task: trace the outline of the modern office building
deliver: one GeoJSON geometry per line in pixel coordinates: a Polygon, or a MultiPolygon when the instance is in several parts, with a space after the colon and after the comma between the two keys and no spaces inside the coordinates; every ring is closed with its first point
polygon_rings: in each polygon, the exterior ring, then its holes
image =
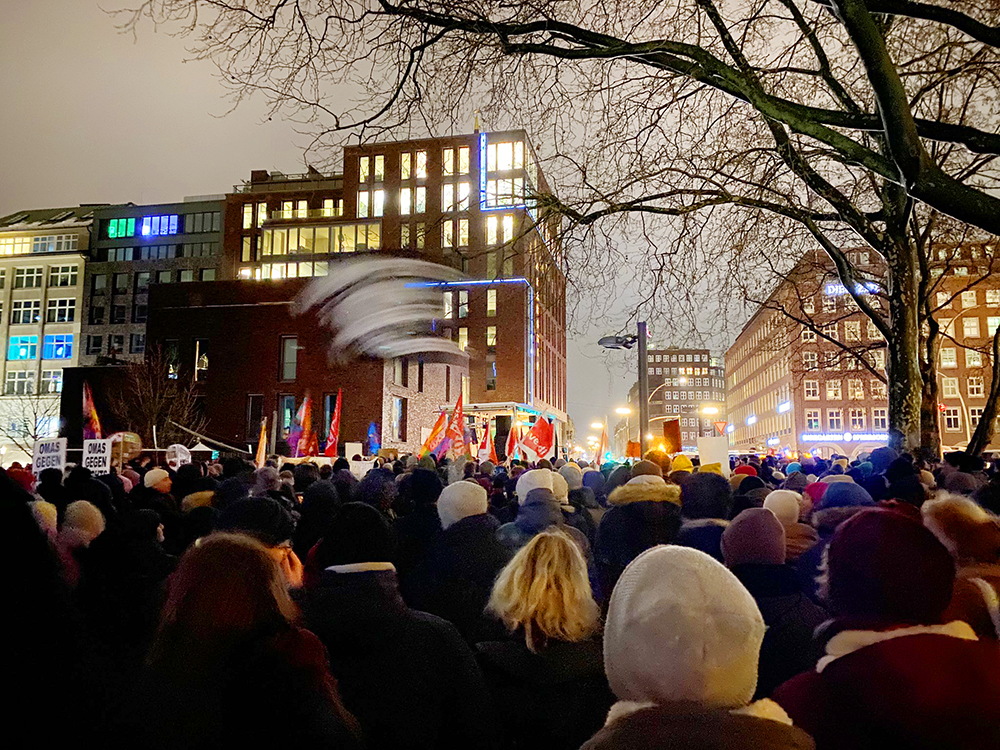
{"type": "MultiPolygon", "coordinates": [[[[825,457],[835,453],[853,457],[887,443],[889,423],[885,366],[885,339],[856,305],[820,250],[805,255],[798,271],[783,281],[750,319],[726,355],[727,395],[732,447],[738,450],[807,452],[825,457]]],[[[939,416],[941,443],[947,450],[966,446],[983,410],[991,375],[989,351],[993,333],[1000,324],[1000,282],[989,274],[994,250],[981,244],[935,249],[930,268],[934,316],[942,331],[938,356],[939,416]]],[[[850,253],[854,266],[870,279],[881,276],[873,254],[860,250],[850,253]]]]}
{"type": "Polygon", "coordinates": [[[84,284],[87,312],[83,325],[80,364],[87,366],[110,360],[137,360],[143,357],[146,347],[146,325],[148,314],[148,291],[152,285],[212,280],[216,278],[222,241],[222,215],[224,204],[221,198],[215,199],[192,198],[180,203],[152,205],[124,205],[104,207],[94,212],[94,233],[84,284]]]}
{"type": "Polygon", "coordinates": [[[441,330],[469,354],[468,372],[461,385],[469,418],[491,419],[499,444],[514,422],[530,423],[542,413],[556,420],[559,443],[565,445],[566,395],[565,281],[556,220],[541,216],[534,196],[550,192],[525,132],[509,131],[345,147],[342,174],[324,174],[314,170],[300,176],[256,170],[226,198],[222,278],[260,281],[331,274],[334,263],[358,253],[376,252],[424,259],[454,267],[469,278],[442,287],[441,330]]]}
{"type": "Polygon", "coordinates": [[[76,207],[23,211],[0,218],[0,334],[4,343],[3,394],[0,398],[0,451],[4,460],[31,460],[24,450],[37,437],[54,436],[58,431],[58,402],[63,380],[63,368],[77,364],[80,353],[81,320],[84,312],[83,283],[94,213],[100,206],[85,205],[76,207]]]}
{"type": "MultiPolygon", "coordinates": [[[[683,450],[697,450],[697,437],[719,435],[713,423],[726,420],[725,397],[725,376],[722,362],[707,349],[669,348],[652,348],[648,352],[649,418],[649,447],[654,448],[662,442],[664,421],[679,419],[683,450]]],[[[631,412],[615,430],[615,448],[623,447],[627,441],[639,442],[639,386],[637,381],[630,389],[627,402],[631,412]]]]}
{"type": "Polygon", "coordinates": [[[302,279],[282,279],[263,284],[241,281],[221,281],[183,285],[158,285],[150,291],[151,312],[148,329],[150,346],[161,346],[180,379],[196,378],[210,436],[241,448],[257,443],[262,417],[277,426],[276,439],[286,436],[306,395],[313,399],[312,420],[320,442],[325,440],[339,389],[343,391],[340,436],[341,453],[347,442],[367,443],[370,426],[376,425],[382,447],[415,453],[428,435],[442,405],[454,403],[468,371],[462,364],[424,361],[418,357],[383,360],[360,358],[345,363],[331,362],[329,355],[330,331],[319,322],[315,313],[294,315],[292,302],[306,282],[302,279]]]}

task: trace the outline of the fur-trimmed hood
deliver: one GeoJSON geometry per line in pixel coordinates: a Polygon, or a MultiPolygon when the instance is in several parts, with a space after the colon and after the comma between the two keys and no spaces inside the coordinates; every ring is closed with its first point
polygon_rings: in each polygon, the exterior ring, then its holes
{"type": "Polygon", "coordinates": [[[637,482],[636,479],[641,479],[645,477],[637,477],[626,484],[617,488],[610,494],[608,501],[611,506],[622,506],[642,502],[666,502],[681,506],[681,494],[680,487],[676,485],[669,485],[662,481],[656,482],[637,482]]]}

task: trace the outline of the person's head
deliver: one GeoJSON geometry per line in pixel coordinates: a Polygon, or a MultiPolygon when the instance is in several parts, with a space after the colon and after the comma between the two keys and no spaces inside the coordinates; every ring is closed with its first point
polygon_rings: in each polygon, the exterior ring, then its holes
{"type": "Polygon", "coordinates": [[[143,481],[145,488],[161,493],[166,494],[170,493],[172,486],[172,480],[168,472],[161,468],[156,468],[148,471],[145,475],[143,481]]]}
{"type": "Polygon", "coordinates": [[[681,485],[681,505],[683,517],[690,519],[702,519],[707,518],[728,519],[733,498],[731,486],[727,480],[718,474],[710,473],[695,473],[684,479],[681,485]]]}
{"type": "Polygon", "coordinates": [[[444,488],[437,501],[437,509],[441,522],[442,529],[447,529],[456,523],[468,517],[485,514],[488,510],[488,497],[486,491],[479,483],[471,479],[451,484],[444,488]]]}
{"type": "Polygon", "coordinates": [[[641,460],[631,467],[631,477],[644,476],[649,475],[661,477],[663,476],[662,468],[655,462],[647,460],[641,460]]]}
{"type": "Polygon", "coordinates": [[[561,532],[550,531],[536,534],[513,558],[499,574],[486,609],[501,619],[511,632],[523,630],[527,648],[535,653],[549,641],[581,641],[595,634],[599,624],[599,609],[592,596],[585,559],[574,541],[561,532]]]}
{"type": "Polygon", "coordinates": [[[88,501],[79,500],[69,504],[66,508],[59,534],[62,541],[70,548],[86,547],[105,530],[105,520],[103,515],[97,507],[88,501]]]}
{"type": "Polygon", "coordinates": [[[63,473],[60,469],[52,468],[42,470],[39,476],[40,484],[49,485],[61,485],[63,480],[63,473]]]}
{"type": "Polygon", "coordinates": [[[58,510],[54,504],[41,500],[30,501],[31,512],[40,530],[45,533],[50,540],[55,540],[58,533],[58,510]]]}
{"type": "Polygon", "coordinates": [[[296,493],[303,493],[311,484],[320,479],[318,466],[312,463],[302,463],[295,467],[293,471],[294,483],[294,489],[296,493]]]}
{"type": "Polygon", "coordinates": [[[955,570],[951,555],[932,533],[917,520],[892,510],[866,509],[852,516],[838,527],[826,551],[826,573],[821,578],[821,591],[835,616],[864,618],[892,625],[903,624],[921,625],[938,624],[951,599],[955,570]]]}
{"type": "Polygon", "coordinates": [[[553,493],[560,502],[562,504],[568,504],[569,487],[565,478],[559,473],[555,471],[552,471],[552,478],[551,476],[553,493]]]}
{"type": "Polygon", "coordinates": [[[552,470],[553,468],[551,461],[547,459],[540,459],[536,465],[538,469],[552,470]]]}
{"type": "Polygon", "coordinates": [[[278,471],[272,467],[264,466],[255,472],[254,494],[263,494],[270,491],[277,492],[281,490],[282,484],[278,471]]]}
{"type": "Polygon", "coordinates": [[[150,509],[141,509],[124,513],[118,520],[119,530],[124,538],[130,541],[145,542],[164,542],[163,527],[159,514],[155,511],[150,509]]]}
{"type": "Polygon", "coordinates": [[[389,513],[397,494],[397,486],[391,473],[381,470],[372,470],[360,481],[354,491],[354,500],[368,504],[385,514],[389,513]]]}
{"type": "Polygon", "coordinates": [[[776,490],[769,493],[764,500],[763,508],[772,512],[783,525],[787,526],[797,523],[800,517],[802,496],[798,493],[787,490],[776,490]]]}
{"type": "Polygon", "coordinates": [[[535,489],[541,488],[553,491],[554,487],[553,482],[553,472],[546,469],[534,469],[536,470],[525,471],[517,478],[515,491],[520,505],[525,503],[528,493],[535,489]]]}
{"type": "Polygon", "coordinates": [[[403,504],[412,508],[432,505],[437,502],[443,488],[442,482],[436,471],[422,468],[417,468],[401,479],[398,485],[398,491],[403,504]]]}
{"type": "Polygon", "coordinates": [[[742,565],[784,565],[786,558],[786,539],[785,528],[772,511],[762,508],[750,508],[737,515],[727,527],[721,536],[721,550],[727,567],[732,568],[742,565]]]}
{"type": "Polygon", "coordinates": [[[758,661],[765,630],[764,621],[753,598],[733,574],[708,554],[686,547],[663,545],[646,550],[627,566],[611,595],[604,636],[604,663],[610,686],[619,700],[655,704],[694,704],[708,708],[731,709],[748,705],[756,690],[758,661]]]}
{"type": "Polygon", "coordinates": [[[342,506],[333,518],[316,551],[316,561],[321,568],[375,562],[389,562],[394,558],[395,546],[392,530],[384,516],[371,506],[360,502],[351,502],[342,506]]]}
{"type": "Polygon", "coordinates": [[[343,469],[350,471],[350,462],[344,457],[338,457],[333,464],[333,472],[335,473],[343,469]]]}
{"type": "Polygon", "coordinates": [[[220,531],[238,532],[253,537],[265,547],[269,555],[279,564],[286,575],[289,585],[296,586],[301,584],[301,565],[292,548],[292,538],[295,528],[295,522],[291,514],[276,501],[268,497],[251,497],[234,503],[223,510],[216,522],[216,528],[220,531]]]}
{"type": "Polygon", "coordinates": [[[297,617],[297,610],[289,596],[281,570],[260,542],[244,534],[216,533],[204,538],[184,554],[175,573],[170,580],[168,597],[162,611],[159,627],[149,654],[150,665],[164,670],[189,675],[221,666],[237,647],[256,635],[280,631],[297,617]]]}
{"type": "Polygon", "coordinates": [[[1000,564],[1000,520],[968,497],[940,491],[934,499],[925,502],[921,509],[923,523],[948,550],[958,565],[968,565],[977,563],[1000,564]]]}
{"type": "Polygon", "coordinates": [[[583,488],[583,471],[574,463],[565,463],[559,470],[560,475],[565,479],[569,490],[577,490],[583,488]]]}

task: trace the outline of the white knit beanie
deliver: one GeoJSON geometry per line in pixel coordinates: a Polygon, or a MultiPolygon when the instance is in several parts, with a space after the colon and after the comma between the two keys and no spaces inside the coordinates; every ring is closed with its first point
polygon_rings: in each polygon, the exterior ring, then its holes
{"type": "Polygon", "coordinates": [[[165,479],[169,478],[168,472],[159,468],[154,468],[146,473],[144,477],[144,486],[147,488],[151,488],[163,481],[165,479]]]}
{"type": "Polygon", "coordinates": [[[564,505],[568,503],[568,498],[569,488],[567,480],[558,472],[552,471],[552,487],[553,493],[560,503],[564,505]]]}
{"type": "Polygon", "coordinates": [[[518,478],[515,489],[519,504],[523,505],[529,492],[534,489],[541,488],[547,489],[553,492],[553,472],[547,469],[537,469],[524,472],[518,478]]]}
{"type": "Polygon", "coordinates": [[[786,526],[797,523],[800,515],[800,508],[801,494],[790,490],[776,490],[771,492],[765,497],[763,507],[773,513],[782,524],[786,526]]]}
{"type": "Polygon", "coordinates": [[[764,621],[752,596],[729,570],[708,555],[695,549],[663,544],[641,553],[625,570],[612,592],[604,635],[604,662],[609,684],[619,700],[661,704],[689,702],[708,708],[732,709],[749,704],[756,689],[758,657],[765,630],[764,621]]]}
{"type": "Polygon", "coordinates": [[[468,481],[460,481],[444,487],[437,501],[437,508],[443,529],[447,529],[455,523],[467,517],[484,514],[488,511],[488,497],[485,489],[478,482],[468,481]]]}
{"type": "Polygon", "coordinates": [[[567,463],[559,469],[559,473],[566,481],[570,490],[581,489],[583,485],[583,471],[574,463],[567,463]]]}
{"type": "Polygon", "coordinates": [[[86,546],[105,530],[105,519],[100,510],[90,502],[81,500],[70,503],[66,508],[61,532],[66,538],[71,540],[71,546],[86,546]]]}

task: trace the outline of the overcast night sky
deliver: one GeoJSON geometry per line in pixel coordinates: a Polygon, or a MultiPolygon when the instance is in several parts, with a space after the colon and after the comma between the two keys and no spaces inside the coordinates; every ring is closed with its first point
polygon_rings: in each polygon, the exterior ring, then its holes
{"type": "MultiPolygon", "coordinates": [[[[137,40],[117,32],[113,20],[93,0],[6,0],[0,34],[0,64],[6,73],[0,86],[0,163],[4,169],[0,190],[0,216],[22,209],[116,202],[150,203],[176,201],[186,196],[225,193],[257,168],[301,172],[303,138],[281,120],[267,121],[262,105],[250,103],[227,115],[228,105],[210,63],[185,62],[184,41],[145,25],[137,40]]],[[[611,373],[594,339],[619,327],[609,321],[606,331],[598,324],[585,339],[570,339],[568,346],[569,410],[582,440],[592,420],[607,415],[612,426],[614,406],[622,404],[634,376],[626,376],[624,366],[611,373]]],[[[118,0],[104,0],[105,7],[115,7],[118,0]]]]}

